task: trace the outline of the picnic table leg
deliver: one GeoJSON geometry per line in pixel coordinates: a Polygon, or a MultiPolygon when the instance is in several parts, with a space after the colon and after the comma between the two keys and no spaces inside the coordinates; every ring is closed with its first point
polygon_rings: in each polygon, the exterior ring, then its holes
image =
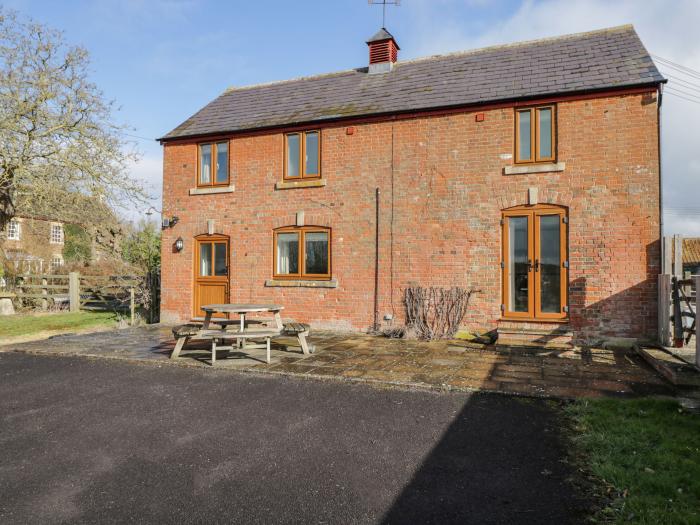
{"type": "Polygon", "coordinates": [[[270,364],[270,350],[271,342],[270,337],[267,337],[266,340],[266,360],[267,364],[270,364]]]}
{"type": "Polygon", "coordinates": [[[212,366],[214,366],[216,362],[216,338],[212,339],[212,344],[211,351],[212,355],[211,358],[212,366]]]}
{"type": "Polygon", "coordinates": [[[210,323],[213,313],[212,311],[207,311],[205,314],[205,318],[204,320],[203,327],[201,328],[205,329],[205,330],[209,328],[210,323]]]}
{"type": "MultiPolygon", "coordinates": [[[[240,317],[240,331],[243,332],[245,331],[245,314],[241,312],[240,317]]],[[[241,349],[245,349],[246,342],[245,338],[241,338],[240,340],[239,338],[239,346],[241,349]]]]}
{"type": "Polygon", "coordinates": [[[277,329],[282,330],[284,329],[280,313],[279,311],[275,311],[274,314],[274,319],[276,323],[277,329]]]}
{"type": "Polygon", "coordinates": [[[183,347],[187,342],[189,338],[190,337],[181,337],[177,339],[176,344],[172,353],[171,354],[170,359],[175,359],[179,357],[180,352],[183,347]]]}
{"type": "Polygon", "coordinates": [[[309,332],[299,332],[301,333],[297,334],[298,340],[302,349],[304,355],[305,354],[310,354],[310,352],[308,344],[306,340],[306,336],[309,332]]]}

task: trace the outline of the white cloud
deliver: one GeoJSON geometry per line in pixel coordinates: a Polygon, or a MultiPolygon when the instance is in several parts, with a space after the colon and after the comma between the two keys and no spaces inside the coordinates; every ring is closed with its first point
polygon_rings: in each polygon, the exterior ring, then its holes
{"type": "MultiPolygon", "coordinates": [[[[415,24],[414,42],[415,56],[427,55],[591,30],[600,28],[632,23],[650,52],[700,72],[700,39],[695,38],[700,12],[700,2],[693,0],[670,2],[663,0],[625,0],[614,2],[607,0],[591,0],[577,1],[567,0],[525,1],[512,14],[486,26],[477,27],[475,21],[436,15],[433,1],[424,0],[404,4],[415,24]]],[[[700,211],[700,135],[696,132],[700,118],[700,104],[685,101],[669,93],[664,98],[662,112],[662,153],[664,188],[664,206],[669,207],[694,208],[700,211]]],[[[665,217],[665,233],[682,233],[688,235],[700,235],[700,216],[667,213],[665,217]]],[[[665,68],[657,62],[661,70],[674,76],[673,69],[665,68]]],[[[669,87],[678,88],[679,83],[670,78],[669,87]]],[[[456,2],[442,1],[442,8],[456,2]]],[[[693,83],[700,86],[700,78],[693,83]]]]}

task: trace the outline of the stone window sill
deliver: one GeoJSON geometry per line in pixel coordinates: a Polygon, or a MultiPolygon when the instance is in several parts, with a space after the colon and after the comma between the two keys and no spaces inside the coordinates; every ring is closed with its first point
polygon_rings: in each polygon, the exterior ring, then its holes
{"type": "Polygon", "coordinates": [[[193,188],[189,189],[189,195],[202,195],[213,194],[230,193],[235,191],[235,185],[231,185],[227,186],[201,187],[193,188]]]}
{"type": "Polygon", "coordinates": [[[293,181],[287,180],[280,181],[275,184],[275,189],[279,190],[299,188],[322,187],[326,186],[327,182],[326,179],[320,178],[322,179],[313,179],[293,181]]]}
{"type": "Polygon", "coordinates": [[[565,162],[560,162],[558,163],[547,163],[523,165],[513,165],[504,167],[504,175],[531,174],[536,173],[563,172],[565,169],[565,162]]]}
{"type": "Polygon", "coordinates": [[[322,288],[338,288],[338,283],[337,279],[325,280],[305,280],[301,279],[297,280],[287,279],[269,279],[265,281],[265,287],[299,287],[322,288]]]}

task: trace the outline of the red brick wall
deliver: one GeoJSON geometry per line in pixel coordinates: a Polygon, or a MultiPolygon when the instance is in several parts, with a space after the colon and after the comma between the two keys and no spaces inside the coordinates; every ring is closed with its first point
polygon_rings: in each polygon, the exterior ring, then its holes
{"type": "Polygon", "coordinates": [[[373,322],[375,230],[375,188],[380,188],[380,318],[390,312],[399,324],[403,318],[402,293],[408,283],[477,288],[465,325],[472,328],[495,327],[499,321],[501,301],[501,209],[527,203],[528,188],[538,188],[539,202],[569,206],[570,300],[571,326],[579,335],[653,336],[656,330],[656,276],[659,271],[659,189],[656,97],[638,94],[558,103],[558,161],[567,163],[564,172],[504,176],[503,168],[513,162],[514,118],[513,108],[486,110],[483,122],[476,122],[474,112],[354,126],[356,132],[348,136],[344,125],[322,129],[322,172],[326,187],[275,190],[275,183],[282,180],[283,136],[280,132],[231,139],[231,178],[235,193],[189,196],[188,191],[195,186],[196,144],[166,144],[164,151],[164,214],[180,216],[180,223],[163,233],[162,317],[166,321],[189,319],[192,309],[193,236],[207,232],[207,219],[214,219],[216,232],[231,236],[231,302],[263,301],[284,304],[286,316],[317,326],[366,330],[373,322]],[[339,286],[333,289],[264,287],[272,275],[272,228],[295,224],[295,212],[304,210],[306,223],[333,228],[332,267],[339,286]],[[172,244],[179,235],[186,241],[183,253],[172,253],[172,244]]]}

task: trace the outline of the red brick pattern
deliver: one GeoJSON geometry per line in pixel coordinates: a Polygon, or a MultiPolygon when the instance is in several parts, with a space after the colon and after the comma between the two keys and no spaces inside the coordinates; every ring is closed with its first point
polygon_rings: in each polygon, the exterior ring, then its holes
{"type": "Polygon", "coordinates": [[[481,110],[482,122],[470,113],[355,125],[351,135],[342,124],[322,130],[322,175],[328,185],[321,187],[275,190],[283,174],[283,136],[280,132],[231,138],[231,179],[235,192],[215,195],[188,195],[195,184],[196,143],[165,144],[163,213],[179,216],[180,222],[163,235],[162,318],[166,321],[189,319],[192,310],[193,236],[207,232],[207,219],[215,219],[215,232],[231,236],[231,302],[269,301],[285,305],[285,315],[318,327],[366,330],[373,322],[375,230],[375,188],[380,189],[379,319],[390,312],[399,324],[403,319],[402,289],[409,284],[471,287],[477,289],[465,326],[482,329],[498,326],[501,301],[501,209],[527,203],[529,187],[538,188],[538,201],[570,207],[570,326],[578,336],[653,336],[656,330],[656,276],[659,271],[659,188],[656,97],[652,93],[563,102],[558,105],[558,161],[567,163],[564,172],[504,175],[504,167],[512,164],[514,115],[512,108],[481,110]],[[305,224],[332,227],[332,272],[339,286],[331,289],[266,287],[264,282],[272,276],[272,228],[294,224],[296,211],[305,211],[305,224]],[[176,254],[171,246],[179,235],[186,241],[184,251],[176,254]]]}

